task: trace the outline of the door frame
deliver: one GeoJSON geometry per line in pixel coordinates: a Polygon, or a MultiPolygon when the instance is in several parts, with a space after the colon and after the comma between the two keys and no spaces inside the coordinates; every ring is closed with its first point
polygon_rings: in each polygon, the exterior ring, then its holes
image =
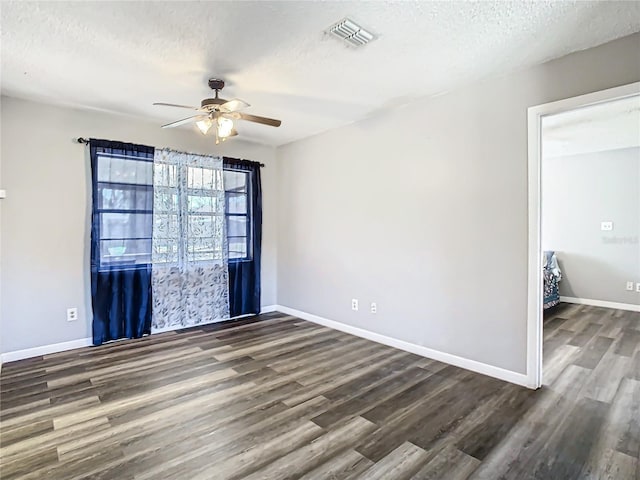
{"type": "Polygon", "coordinates": [[[541,233],[541,182],[540,178],[541,166],[542,142],[541,125],[543,117],[563,112],[640,94],[640,81],[625,85],[539,105],[528,108],[528,294],[527,337],[527,382],[531,388],[540,388],[542,384],[543,360],[543,303],[541,233]]]}

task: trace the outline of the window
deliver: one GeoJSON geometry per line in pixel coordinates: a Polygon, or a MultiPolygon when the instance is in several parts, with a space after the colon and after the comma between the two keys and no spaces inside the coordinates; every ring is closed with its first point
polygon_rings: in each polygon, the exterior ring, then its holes
{"type": "Polygon", "coordinates": [[[220,187],[220,173],[209,168],[197,166],[180,166],[153,162],[153,154],[135,153],[128,155],[108,153],[99,149],[97,153],[96,204],[99,243],[100,269],[133,268],[150,264],[154,246],[156,263],[175,263],[181,257],[188,261],[204,261],[221,259],[223,255],[219,244],[214,244],[212,231],[223,228],[222,222],[226,221],[229,261],[246,261],[252,259],[251,194],[249,172],[238,170],[224,170],[225,200],[225,214],[222,218],[215,193],[220,187]],[[154,212],[156,217],[155,238],[152,245],[153,222],[154,212]],[[154,206],[154,167],[155,172],[155,213],[154,206]],[[178,189],[179,182],[186,188],[178,189]]]}
{"type": "Polygon", "coordinates": [[[162,263],[173,264],[221,260],[223,256],[222,234],[225,218],[223,211],[224,194],[222,187],[223,176],[221,170],[200,165],[194,160],[195,165],[188,165],[162,160],[156,160],[154,177],[156,201],[154,214],[155,218],[153,246],[154,250],[154,263],[162,263]]]}
{"type": "Polygon", "coordinates": [[[110,154],[98,149],[97,154],[96,186],[95,195],[97,195],[94,214],[97,215],[97,225],[100,257],[98,267],[102,270],[125,268],[133,268],[139,265],[148,265],[151,261],[151,239],[153,215],[153,155],[142,153],[138,156],[110,154]]]}
{"type": "Polygon", "coordinates": [[[251,231],[250,185],[249,178],[249,172],[238,170],[230,170],[224,169],[225,197],[225,208],[227,232],[227,236],[229,248],[229,261],[235,261],[249,260],[252,258],[251,231]]]}

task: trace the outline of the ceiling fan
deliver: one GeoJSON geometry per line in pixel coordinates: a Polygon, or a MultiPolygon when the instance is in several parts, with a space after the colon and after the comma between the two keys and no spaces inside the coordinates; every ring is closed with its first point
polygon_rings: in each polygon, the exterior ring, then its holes
{"type": "Polygon", "coordinates": [[[215,98],[208,98],[201,101],[201,107],[195,107],[166,103],[154,103],[153,105],[174,107],[195,110],[197,114],[162,126],[162,128],[171,128],[192,122],[195,122],[199,130],[206,135],[213,127],[216,137],[216,144],[238,134],[234,124],[234,120],[243,120],[275,127],[279,127],[282,121],[274,119],[239,112],[251,105],[240,99],[225,100],[219,97],[219,91],[223,89],[225,85],[223,80],[213,78],[208,81],[209,87],[215,91],[215,98]]]}

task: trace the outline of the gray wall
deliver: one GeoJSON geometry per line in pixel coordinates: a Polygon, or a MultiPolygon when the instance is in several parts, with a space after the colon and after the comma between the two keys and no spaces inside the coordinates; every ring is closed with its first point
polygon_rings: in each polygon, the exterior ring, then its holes
{"type": "Polygon", "coordinates": [[[564,296],[631,304],[640,304],[640,293],[625,291],[627,281],[640,282],[640,148],[636,147],[594,153],[542,159],[542,249],[556,251],[564,276],[559,292],[564,296]],[[600,230],[601,221],[613,221],[615,230],[609,232],[600,230]]]}
{"type": "Polygon", "coordinates": [[[510,75],[491,79],[439,97],[422,99],[399,109],[381,111],[369,119],[279,148],[279,212],[278,249],[281,254],[278,261],[278,303],[284,305],[381,334],[521,373],[526,371],[527,275],[527,107],[640,80],[640,35],[635,35],[510,75]],[[358,312],[350,311],[350,298],[359,298],[362,307],[358,312]],[[378,314],[368,313],[368,302],[378,303],[378,314]]]}
{"type": "Polygon", "coordinates": [[[0,350],[5,353],[17,350],[90,337],[91,329],[90,286],[88,272],[90,228],[90,175],[87,148],[72,141],[79,136],[111,139],[198,152],[241,157],[263,162],[267,166],[262,170],[264,215],[263,224],[262,305],[274,304],[276,299],[276,225],[277,221],[276,194],[277,167],[274,148],[243,142],[239,137],[216,147],[212,139],[185,129],[162,130],[158,124],[105,113],[44,105],[6,97],[1,98],[1,187],[7,190],[8,198],[0,201],[2,211],[1,224],[0,279],[2,304],[0,310],[0,350]],[[66,322],[66,308],[79,306],[79,321],[66,322]]]}

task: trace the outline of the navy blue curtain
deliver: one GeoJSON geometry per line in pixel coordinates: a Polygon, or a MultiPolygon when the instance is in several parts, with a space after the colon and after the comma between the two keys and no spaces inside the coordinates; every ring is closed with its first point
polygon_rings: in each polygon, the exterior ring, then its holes
{"type": "Polygon", "coordinates": [[[262,201],[260,171],[260,163],[224,157],[226,210],[227,220],[227,234],[229,242],[229,281],[230,313],[231,317],[248,314],[256,314],[260,312],[260,275],[261,253],[262,223],[262,201]]]}
{"type": "Polygon", "coordinates": [[[108,341],[123,338],[138,338],[150,333],[152,308],[151,277],[151,250],[153,199],[153,147],[111,141],[90,139],[90,150],[93,191],[91,237],[91,283],[93,318],[93,344],[98,345],[108,341]]]}

